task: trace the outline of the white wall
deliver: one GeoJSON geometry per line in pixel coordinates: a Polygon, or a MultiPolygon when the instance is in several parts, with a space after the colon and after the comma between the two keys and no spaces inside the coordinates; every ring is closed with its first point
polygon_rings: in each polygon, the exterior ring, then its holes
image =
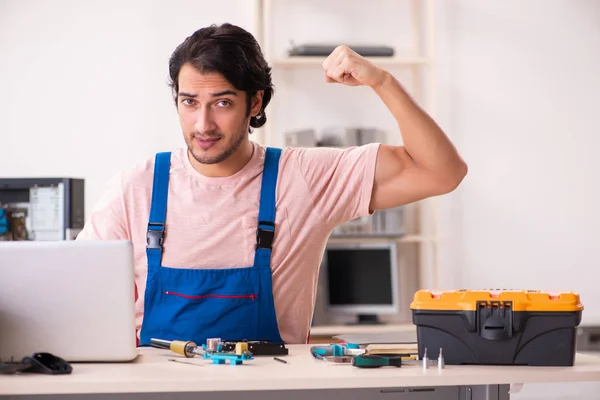
{"type": "Polygon", "coordinates": [[[444,269],[446,280],[470,287],[557,289],[572,289],[580,292],[585,306],[583,324],[600,324],[600,233],[600,158],[596,155],[600,142],[600,73],[600,3],[594,0],[476,1],[463,0],[450,3],[438,2],[438,52],[439,116],[445,128],[456,135],[457,144],[469,165],[469,174],[458,191],[444,199],[444,269]]]}
{"type": "Polygon", "coordinates": [[[187,0],[158,1],[126,0],[79,1],[75,0],[0,0],[0,158],[0,177],[72,176],[86,178],[86,216],[100,194],[106,181],[119,169],[128,167],[151,156],[156,152],[184,145],[173,101],[168,86],[168,59],[175,47],[196,29],[209,24],[230,21],[254,32],[254,18],[251,1],[231,0],[225,3],[187,0]]]}
{"type": "MultiPolygon", "coordinates": [[[[543,0],[527,1],[456,0],[452,2],[437,1],[437,117],[468,162],[471,171],[459,190],[440,199],[442,208],[442,282],[447,286],[575,289],[581,292],[586,307],[584,322],[600,322],[598,242],[600,225],[598,175],[600,160],[595,155],[600,125],[597,100],[600,89],[600,3],[592,0],[543,0]]],[[[240,0],[225,3],[187,0],[164,2],[130,1],[0,0],[0,176],[76,176],[86,178],[86,205],[88,213],[109,177],[117,170],[149,157],[155,152],[184,144],[167,84],[167,59],[176,45],[198,27],[227,20],[253,30],[252,1],[240,0]]],[[[386,10],[384,15],[370,9],[355,11],[365,3],[356,1],[319,7],[315,1],[305,3],[294,17],[277,3],[272,30],[282,30],[273,44],[281,50],[290,38],[313,40],[328,32],[331,39],[372,42],[394,37],[394,15],[398,15],[398,32],[405,32],[405,3],[377,0],[386,10]],[[321,10],[316,18],[307,14],[321,10]],[[334,22],[328,26],[324,14],[334,22]]],[[[282,77],[272,110],[288,110],[274,121],[289,121],[292,127],[332,125],[340,115],[349,116],[347,123],[359,123],[367,114],[355,99],[375,105],[375,115],[387,128],[394,123],[369,92],[337,89],[321,99],[311,95],[321,84],[321,71],[293,71],[282,77]],[[344,115],[332,111],[342,96],[351,104],[344,115]],[[305,82],[300,92],[290,92],[292,85],[305,82]],[[311,112],[286,102],[292,97],[311,112]]],[[[396,44],[402,52],[410,49],[400,35],[385,44],[396,44]]]]}

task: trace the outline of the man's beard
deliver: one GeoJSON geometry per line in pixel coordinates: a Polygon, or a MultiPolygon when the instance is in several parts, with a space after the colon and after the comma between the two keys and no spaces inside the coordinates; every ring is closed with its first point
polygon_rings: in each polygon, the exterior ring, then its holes
{"type": "MultiPolygon", "coordinates": [[[[202,164],[216,164],[221,162],[229,158],[234,152],[238,150],[242,143],[245,137],[246,132],[242,132],[234,138],[233,143],[222,152],[219,154],[213,156],[198,154],[193,151],[189,143],[188,148],[189,152],[196,161],[202,164]]],[[[202,135],[205,136],[212,137],[216,137],[220,138],[220,142],[224,140],[224,136],[218,132],[213,132],[209,135],[202,135]]],[[[196,134],[192,134],[190,140],[192,143],[195,139],[196,134]]]]}

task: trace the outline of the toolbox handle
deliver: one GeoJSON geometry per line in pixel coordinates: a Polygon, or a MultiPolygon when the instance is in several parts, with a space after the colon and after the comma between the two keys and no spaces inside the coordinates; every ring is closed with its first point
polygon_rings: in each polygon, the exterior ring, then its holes
{"type": "Polygon", "coordinates": [[[477,312],[477,321],[478,333],[484,339],[496,341],[510,339],[513,335],[513,310],[511,301],[500,302],[498,301],[478,301],[477,312]]]}

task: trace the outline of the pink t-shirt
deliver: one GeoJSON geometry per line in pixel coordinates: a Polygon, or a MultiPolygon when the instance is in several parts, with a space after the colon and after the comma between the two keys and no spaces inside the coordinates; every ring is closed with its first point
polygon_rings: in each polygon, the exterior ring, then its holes
{"type": "MultiPolygon", "coordinates": [[[[281,337],[287,343],[307,343],[316,295],[319,268],[329,235],[337,225],[358,217],[369,215],[369,205],[372,192],[378,143],[346,149],[318,148],[284,148],[280,160],[276,196],[276,228],[271,262],[275,308],[281,337]]],[[[185,147],[172,151],[164,247],[162,265],[174,268],[228,268],[253,266],[261,182],[265,153],[265,147],[252,142],[255,149],[251,160],[242,170],[229,177],[211,178],[201,175],[190,164],[185,147]]],[[[95,206],[78,239],[127,239],[133,242],[135,257],[135,279],[138,291],[136,306],[136,323],[138,330],[142,325],[147,272],[146,235],[152,191],[154,156],[143,163],[114,177],[95,206]]]]}

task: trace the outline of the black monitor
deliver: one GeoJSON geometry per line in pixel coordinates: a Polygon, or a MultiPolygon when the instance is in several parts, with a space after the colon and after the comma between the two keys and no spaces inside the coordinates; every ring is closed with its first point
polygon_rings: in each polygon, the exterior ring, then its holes
{"type": "Polygon", "coordinates": [[[379,323],[378,314],[393,314],[399,311],[397,251],[397,243],[389,242],[384,243],[363,243],[331,244],[326,247],[323,263],[325,269],[326,289],[326,301],[328,311],[356,314],[358,323],[379,323]]]}

